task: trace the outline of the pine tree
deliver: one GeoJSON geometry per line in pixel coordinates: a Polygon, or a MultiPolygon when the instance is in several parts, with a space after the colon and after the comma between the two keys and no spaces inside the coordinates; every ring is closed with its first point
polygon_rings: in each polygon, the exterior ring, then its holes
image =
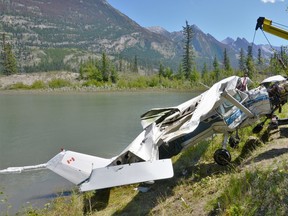
{"type": "Polygon", "coordinates": [[[202,81],[206,84],[210,84],[210,79],[208,71],[206,62],[205,62],[202,69],[202,73],[201,77],[202,81]]]}
{"type": "Polygon", "coordinates": [[[246,61],[246,65],[248,76],[251,78],[253,78],[255,72],[255,68],[252,52],[252,46],[248,46],[248,52],[246,61]]]}
{"type": "Polygon", "coordinates": [[[224,58],[223,63],[225,72],[226,71],[231,71],[231,68],[229,56],[228,56],[226,48],[224,50],[224,58]]]}
{"type": "Polygon", "coordinates": [[[164,77],[169,78],[167,79],[172,79],[173,74],[173,70],[169,67],[166,67],[164,71],[164,77]]]}
{"type": "Polygon", "coordinates": [[[239,64],[239,69],[243,74],[245,70],[245,57],[243,48],[242,47],[240,51],[239,64]]]}
{"type": "Polygon", "coordinates": [[[208,73],[207,65],[206,61],[203,65],[202,72],[202,78],[204,74],[208,73]]]}
{"type": "Polygon", "coordinates": [[[107,58],[106,53],[103,52],[102,54],[102,58],[101,60],[102,64],[101,67],[101,71],[103,79],[104,82],[108,82],[109,80],[110,75],[109,70],[109,63],[107,58]]]}
{"type": "Polygon", "coordinates": [[[117,72],[114,66],[112,66],[111,69],[111,76],[110,76],[112,83],[116,83],[118,81],[119,77],[117,72]]]}
{"type": "Polygon", "coordinates": [[[123,59],[121,55],[120,54],[119,61],[119,69],[118,69],[121,73],[123,70],[123,59]]]}
{"type": "Polygon", "coordinates": [[[213,63],[213,73],[214,71],[216,81],[218,81],[220,78],[220,72],[219,65],[216,55],[215,55],[213,63]]]}
{"type": "Polygon", "coordinates": [[[3,69],[3,74],[6,75],[16,74],[18,72],[17,67],[17,62],[15,57],[12,51],[12,45],[6,42],[6,37],[4,33],[2,36],[2,46],[1,61],[3,69]]]}
{"type": "Polygon", "coordinates": [[[132,71],[136,73],[138,73],[138,59],[136,55],[135,54],[134,58],[132,71]]]}
{"type": "Polygon", "coordinates": [[[163,77],[164,75],[164,65],[163,67],[162,63],[160,63],[158,73],[159,77],[163,77]]]}
{"type": "Polygon", "coordinates": [[[188,24],[188,21],[186,21],[186,25],[187,26],[183,27],[184,43],[184,45],[183,50],[184,48],[183,63],[182,65],[184,73],[186,79],[189,79],[191,75],[192,71],[193,62],[193,58],[192,41],[193,32],[192,30],[192,26],[188,24]]]}
{"type": "Polygon", "coordinates": [[[261,49],[259,47],[258,52],[257,61],[259,66],[263,65],[263,61],[261,49]]]}

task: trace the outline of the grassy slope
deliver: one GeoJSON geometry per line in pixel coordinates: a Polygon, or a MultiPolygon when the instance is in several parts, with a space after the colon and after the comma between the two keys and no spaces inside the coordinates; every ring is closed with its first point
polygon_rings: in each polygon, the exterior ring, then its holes
{"type": "MultiPolygon", "coordinates": [[[[146,193],[139,192],[134,190],[138,185],[134,185],[112,188],[110,192],[110,198],[108,190],[99,191],[94,194],[90,192],[83,195],[75,194],[67,198],[60,197],[50,204],[43,210],[30,210],[28,215],[72,215],[82,215],[86,212],[92,215],[195,215],[287,215],[288,211],[288,145],[287,141],[288,133],[288,126],[282,126],[278,130],[268,131],[267,128],[260,132],[258,141],[251,137],[251,128],[246,128],[239,133],[242,141],[237,149],[230,149],[233,160],[231,166],[223,167],[214,163],[213,158],[213,154],[216,149],[220,147],[222,136],[214,136],[213,140],[205,141],[185,151],[173,159],[174,163],[175,176],[171,179],[158,181],[154,184],[148,186],[150,190],[146,193]]],[[[287,108],[282,112],[287,114],[287,108]]]]}

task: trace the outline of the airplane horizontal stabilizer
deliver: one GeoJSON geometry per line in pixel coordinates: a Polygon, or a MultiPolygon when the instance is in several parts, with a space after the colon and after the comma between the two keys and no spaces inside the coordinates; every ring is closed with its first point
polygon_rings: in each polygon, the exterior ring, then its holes
{"type": "Polygon", "coordinates": [[[62,151],[50,160],[47,163],[47,168],[68,180],[77,185],[88,179],[92,172],[93,168],[105,167],[109,164],[111,163],[111,159],[106,159],[102,158],[79,153],[71,151],[62,151]]]}
{"type": "Polygon", "coordinates": [[[163,160],[158,160],[150,162],[151,161],[145,162],[141,162],[129,164],[115,166],[111,166],[103,168],[93,169],[91,176],[88,181],[80,185],[80,191],[87,191],[99,189],[108,188],[116,186],[131,184],[149,181],[169,178],[173,177],[174,173],[171,159],[165,159],[163,160]]]}

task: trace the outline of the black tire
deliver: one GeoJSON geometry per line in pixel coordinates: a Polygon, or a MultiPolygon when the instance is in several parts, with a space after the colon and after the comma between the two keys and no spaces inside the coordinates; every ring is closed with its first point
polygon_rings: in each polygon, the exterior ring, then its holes
{"type": "Polygon", "coordinates": [[[263,128],[264,123],[263,125],[263,123],[261,123],[257,124],[253,129],[252,131],[255,135],[256,134],[260,133],[263,128]]]}
{"type": "Polygon", "coordinates": [[[216,163],[222,166],[224,166],[228,165],[231,161],[231,155],[228,150],[224,149],[219,149],[215,151],[214,155],[214,159],[216,163]]]}
{"type": "Polygon", "coordinates": [[[235,148],[238,147],[240,141],[241,140],[233,136],[230,136],[229,140],[229,144],[231,148],[235,148]]]}

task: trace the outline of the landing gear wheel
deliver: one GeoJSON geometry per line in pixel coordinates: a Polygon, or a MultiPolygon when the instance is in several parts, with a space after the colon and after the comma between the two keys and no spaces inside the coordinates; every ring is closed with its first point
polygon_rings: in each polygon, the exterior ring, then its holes
{"type": "Polygon", "coordinates": [[[239,145],[240,139],[236,137],[232,136],[230,136],[229,140],[229,144],[231,148],[235,148],[239,145]]]}
{"type": "Polygon", "coordinates": [[[224,166],[228,165],[231,161],[231,156],[228,150],[224,149],[219,149],[215,151],[214,155],[214,159],[217,164],[224,166]]]}
{"type": "Polygon", "coordinates": [[[229,144],[231,148],[236,148],[238,145],[240,141],[240,139],[234,136],[230,136],[229,140],[229,144]]]}
{"type": "Polygon", "coordinates": [[[260,133],[263,128],[264,124],[263,122],[262,122],[258,124],[253,128],[252,132],[255,134],[256,134],[260,133]]]}

